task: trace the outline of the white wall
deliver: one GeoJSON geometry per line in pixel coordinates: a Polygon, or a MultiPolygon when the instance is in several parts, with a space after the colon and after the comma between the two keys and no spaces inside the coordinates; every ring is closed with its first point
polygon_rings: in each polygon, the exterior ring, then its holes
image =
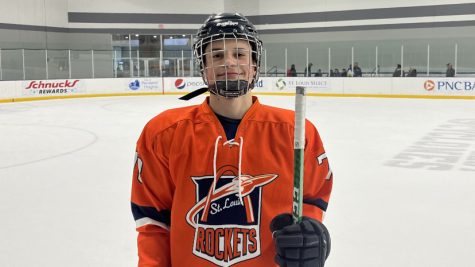
{"type": "MultiPolygon", "coordinates": [[[[46,20],[45,18],[46,23],[42,25],[48,26],[61,27],[67,27],[68,23],[68,1],[66,0],[45,0],[46,2],[46,20]]],[[[40,1],[36,0],[36,1],[41,2],[43,1],[40,1]]],[[[82,1],[77,1],[80,2],[82,1]]]]}
{"type": "MultiPolygon", "coordinates": [[[[147,13],[170,14],[208,14],[222,12],[238,12],[247,16],[256,15],[284,14],[318,12],[399,7],[472,3],[474,1],[462,0],[443,0],[436,2],[432,0],[403,0],[399,1],[377,0],[363,0],[359,1],[351,0],[322,0],[318,1],[312,0],[296,0],[292,1],[284,0],[211,0],[204,1],[186,0],[165,1],[147,0],[117,0],[112,4],[106,1],[86,0],[81,1],[73,0],[68,0],[68,12],[103,13],[147,13]]],[[[446,16],[436,16],[378,19],[310,22],[306,23],[294,23],[257,25],[258,30],[263,30],[323,27],[359,26],[397,24],[466,21],[475,21],[475,15],[468,15],[446,16]]],[[[200,24],[159,24],[147,23],[143,24],[135,23],[69,23],[70,28],[115,28],[119,29],[128,28],[155,29],[159,27],[163,29],[191,29],[198,28],[200,24]]]]}
{"type": "Polygon", "coordinates": [[[21,24],[38,25],[44,25],[44,9],[42,1],[28,0],[20,0],[14,1],[2,0],[0,3],[2,10],[0,13],[0,22],[3,23],[21,24]]]}
{"type": "Polygon", "coordinates": [[[77,0],[69,0],[69,12],[85,12],[108,13],[161,13],[184,14],[204,14],[220,12],[223,10],[223,2],[228,0],[208,0],[204,1],[192,0],[124,0],[107,1],[87,0],[78,1],[77,0]]]}
{"type": "Polygon", "coordinates": [[[17,0],[13,1],[9,0],[1,0],[0,4],[2,12],[0,12],[0,23],[43,26],[66,27],[68,23],[67,24],[68,0],[17,0]]]}
{"type": "Polygon", "coordinates": [[[202,1],[190,0],[124,0],[108,1],[86,0],[0,0],[0,5],[3,12],[0,12],[0,23],[63,27],[67,27],[68,12],[139,13],[210,14],[224,11],[233,12],[240,12],[246,15],[259,15],[330,11],[396,7],[452,4],[465,3],[473,3],[473,1],[465,0],[440,0],[436,2],[432,0],[401,0],[397,1],[379,0],[322,0],[318,1],[312,0],[296,0],[292,1],[284,0],[211,0],[202,1]]]}
{"type": "Polygon", "coordinates": [[[229,0],[223,0],[224,2],[225,11],[238,11],[246,15],[258,15],[281,14],[312,12],[332,11],[381,8],[400,7],[435,5],[467,3],[473,3],[473,1],[467,0],[441,0],[437,1],[429,0],[400,0],[396,1],[390,0],[309,0],[229,0]]]}
{"type": "Polygon", "coordinates": [[[419,39],[450,39],[465,38],[469,36],[475,37],[475,27],[471,26],[466,27],[446,28],[431,28],[409,29],[376,30],[360,31],[323,32],[309,33],[286,33],[284,39],[283,34],[267,34],[262,36],[262,38],[266,44],[271,43],[298,43],[307,42],[311,43],[320,42],[356,41],[363,40],[369,41],[372,40],[395,40],[399,42],[404,42],[404,40],[419,39]]]}

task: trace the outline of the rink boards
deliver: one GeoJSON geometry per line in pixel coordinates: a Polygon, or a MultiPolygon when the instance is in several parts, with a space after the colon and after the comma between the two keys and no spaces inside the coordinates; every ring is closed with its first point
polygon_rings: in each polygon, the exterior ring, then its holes
{"type": "MultiPolygon", "coordinates": [[[[319,96],[364,97],[434,98],[475,99],[475,78],[411,77],[398,78],[386,77],[343,78],[335,77],[265,77],[259,79],[253,91],[257,94],[286,95],[294,94],[296,86],[305,86],[309,95],[319,96]]],[[[34,80],[20,81],[0,81],[0,102],[7,102],[76,97],[114,96],[140,94],[138,95],[154,94],[185,94],[206,85],[200,77],[169,77],[165,78],[123,78],[89,79],[34,80]]]]}

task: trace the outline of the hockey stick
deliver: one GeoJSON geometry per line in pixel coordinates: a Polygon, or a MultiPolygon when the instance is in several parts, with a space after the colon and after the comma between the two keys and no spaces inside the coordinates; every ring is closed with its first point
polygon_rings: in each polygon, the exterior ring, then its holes
{"type": "Polygon", "coordinates": [[[305,136],[305,107],[306,103],[305,92],[305,87],[298,86],[296,87],[295,108],[295,114],[294,137],[294,179],[293,202],[293,209],[292,214],[294,222],[300,222],[302,218],[303,184],[303,179],[304,171],[303,173],[304,158],[305,136]]]}

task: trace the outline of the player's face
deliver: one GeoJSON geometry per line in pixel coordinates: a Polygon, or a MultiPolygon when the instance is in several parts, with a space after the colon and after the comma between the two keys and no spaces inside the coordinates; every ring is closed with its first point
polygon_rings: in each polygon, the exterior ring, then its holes
{"type": "Polygon", "coordinates": [[[209,84],[213,84],[217,81],[234,80],[245,80],[251,83],[255,73],[255,63],[252,59],[252,50],[250,45],[246,40],[234,39],[222,39],[220,40],[214,41],[207,46],[205,50],[205,73],[208,83],[209,84]]]}

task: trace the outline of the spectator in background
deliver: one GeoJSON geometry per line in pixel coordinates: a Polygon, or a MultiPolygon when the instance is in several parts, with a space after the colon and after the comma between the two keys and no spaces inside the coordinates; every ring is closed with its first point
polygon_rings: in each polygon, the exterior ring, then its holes
{"type": "Polygon", "coordinates": [[[404,74],[401,68],[401,64],[397,64],[397,66],[392,76],[395,77],[403,77],[404,75],[404,74]]]}
{"type": "Polygon", "coordinates": [[[371,77],[375,76],[375,77],[379,76],[380,70],[380,65],[376,65],[378,66],[374,68],[373,69],[370,74],[371,77]]]}
{"type": "Polygon", "coordinates": [[[356,77],[362,77],[362,71],[358,64],[358,62],[356,62],[354,63],[353,72],[353,76],[356,77]]]}
{"type": "Polygon", "coordinates": [[[322,71],[321,69],[318,69],[314,76],[315,77],[322,77],[323,76],[322,71]]]}
{"type": "Polygon", "coordinates": [[[290,69],[287,70],[287,76],[290,77],[295,77],[297,76],[297,72],[295,66],[295,64],[292,64],[290,69]]]}
{"type": "Polygon", "coordinates": [[[304,76],[307,77],[311,77],[311,67],[314,65],[311,63],[310,62],[306,68],[305,67],[304,76]]]}
{"type": "Polygon", "coordinates": [[[341,77],[341,75],[338,69],[336,68],[335,67],[334,73],[334,77],[341,77]]]}
{"type": "Polygon", "coordinates": [[[340,76],[343,77],[347,77],[348,75],[348,73],[345,68],[342,68],[342,70],[340,76]]]}
{"type": "Polygon", "coordinates": [[[407,77],[417,77],[417,70],[414,68],[410,68],[407,74],[407,77]]]}
{"type": "Polygon", "coordinates": [[[449,63],[447,64],[446,77],[455,77],[455,70],[452,65],[453,64],[449,63]]]}
{"type": "Polygon", "coordinates": [[[329,77],[334,77],[335,75],[334,76],[334,72],[331,68],[330,70],[329,77]]]}

